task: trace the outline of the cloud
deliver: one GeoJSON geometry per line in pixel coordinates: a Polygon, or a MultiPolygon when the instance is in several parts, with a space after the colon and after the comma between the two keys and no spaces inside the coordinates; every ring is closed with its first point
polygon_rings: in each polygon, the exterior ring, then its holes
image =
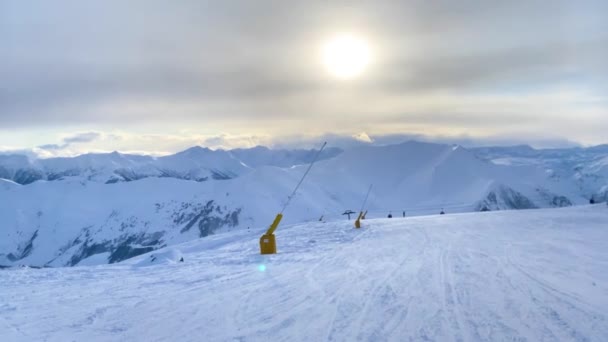
{"type": "MultiPolygon", "coordinates": [[[[363,131],[385,134],[409,132],[437,135],[507,135],[526,130],[557,132],[568,139],[586,142],[602,140],[608,123],[596,113],[607,113],[608,73],[608,4],[604,1],[553,1],[512,1],[501,3],[478,1],[441,2],[411,1],[304,2],[292,0],[232,1],[167,3],[143,1],[84,3],[59,0],[52,4],[16,2],[2,5],[0,37],[0,130],[21,130],[25,134],[40,128],[56,133],[66,126],[84,131],[121,129],[126,132],[160,132],[160,136],[171,136],[181,129],[194,127],[210,140],[201,142],[218,146],[254,143],[238,137],[252,135],[264,143],[267,135],[321,135],[324,131],[347,135],[363,131]],[[373,48],[374,60],[364,77],[349,83],[336,82],[324,74],[317,51],[323,40],[334,33],[346,30],[365,37],[373,48]],[[564,90],[575,95],[555,100],[564,90]]],[[[48,150],[66,150],[76,143],[86,146],[92,142],[74,140],[41,146],[48,150]]],[[[93,137],[109,146],[115,143],[107,137],[93,137]]]]}
{"type": "MultiPolygon", "coordinates": [[[[582,83],[597,87],[600,80],[608,80],[608,67],[604,61],[608,59],[608,36],[591,40],[551,42],[539,45],[493,48],[474,54],[464,52],[455,52],[448,55],[443,54],[424,56],[407,60],[399,60],[385,66],[386,71],[381,77],[379,91],[424,92],[431,90],[448,90],[458,93],[485,89],[484,93],[491,92],[510,92],[519,91],[534,92],[539,89],[543,91],[557,83],[561,85],[568,83],[574,85],[582,83]],[[389,70],[407,70],[406,72],[390,74],[389,70]]],[[[484,94],[475,94],[481,98],[484,94]]]]}
{"type": "Polygon", "coordinates": [[[356,140],[368,143],[372,143],[373,141],[373,140],[367,133],[363,132],[351,136],[356,140]]]}
{"type": "Polygon", "coordinates": [[[457,135],[436,135],[412,133],[384,134],[378,134],[362,133],[355,135],[324,134],[319,136],[300,136],[284,137],[275,139],[272,146],[276,148],[317,148],[323,140],[328,142],[328,146],[346,149],[364,145],[389,145],[402,143],[408,141],[417,141],[444,144],[453,144],[468,147],[502,146],[529,145],[536,148],[558,148],[581,147],[579,143],[556,136],[540,137],[524,132],[519,132],[511,135],[500,135],[481,137],[470,136],[465,134],[457,135]],[[369,140],[363,140],[359,138],[363,134],[369,138],[369,140]]]}
{"type": "MultiPolygon", "coordinates": [[[[265,136],[245,135],[233,135],[225,133],[217,135],[203,135],[185,132],[177,135],[146,134],[142,135],[122,132],[97,132],[100,139],[90,139],[85,143],[73,143],[66,147],[54,148],[53,144],[30,148],[24,148],[5,146],[0,146],[0,154],[22,154],[32,158],[71,157],[87,153],[109,153],[115,151],[128,154],[159,156],[171,154],[196,146],[228,150],[238,148],[251,148],[257,146],[265,146],[277,149],[306,149],[319,148],[325,140],[330,147],[336,147],[344,149],[368,145],[386,145],[397,144],[411,140],[434,143],[447,144],[456,144],[468,147],[495,146],[529,145],[536,148],[558,148],[577,147],[582,145],[575,142],[555,136],[545,137],[539,137],[522,131],[512,135],[479,137],[464,135],[436,135],[409,133],[389,134],[375,134],[363,132],[353,135],[332,133],[317,135],[265,136]]],[[[63,139],[80,136],[82,134],[74,134],[63,139]]]]}
{"type": "MultiPolygon", "coordinates": [[[[206,135],[183,131],[178,134],[139,134],[117,131],[110,132],[85,132],[68,135],[62,138],[62,144],[44,144],[32,149],[33,153],[45,158],[54,157],[73,156],[90,152],[101,153],[116,151],[124,153],[144,154],[158,156],[170,154],[195,146],[202,146],[214,149],[251,148],[259,145],[272,146],[272,140],[271,136],[253,135],[237,135],[225,133],[214,135],[206,135]]],[[[9,150],[18,152],[27,150],[13,148],[9,150]]]]}
{"type": "Polygon", "coordinates": [[[80,133],[76,133],[76,134],[64,137],[61,144],[47,144],[41,145],[37,147],[38,149],[51,151],[56,150],[63,150],[75,144],[78,144],[94,142],[102,137],[102,134],[98,132],[84,132],[80,133]]]}
{"type": "Polygon", "coordinates": [[[70,136],[64,138],[63,141],[65,144],[84,143],[91,142],[100,138],[101,137],[101,133],[97,132],[85,132],[83,133],[78,133],[74,135],[70,136]]]}

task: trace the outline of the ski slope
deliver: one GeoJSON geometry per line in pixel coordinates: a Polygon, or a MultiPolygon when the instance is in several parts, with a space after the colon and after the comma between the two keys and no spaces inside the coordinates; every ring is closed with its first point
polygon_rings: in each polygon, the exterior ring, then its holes
{"type": "Polygon", "coordinates": [[[259,230],[239,230],[215,235],[139,256],[118,264],[98,266],[44,269],[19,268],[0,270],[0,341],[427,341],[608,341],[608,207],[601,205],[568,208],[461,214],[437,216],[365,220],[361,230],[352,229],[352,222],[340,221],[281,226],[277,231],[278,255],[260,256],[258,251],[259,230]]]}

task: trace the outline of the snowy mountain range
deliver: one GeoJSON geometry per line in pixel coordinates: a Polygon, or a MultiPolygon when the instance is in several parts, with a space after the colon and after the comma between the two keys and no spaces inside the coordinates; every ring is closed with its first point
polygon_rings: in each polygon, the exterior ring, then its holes
{"type": "MultiPolygon", "coordinates": [[[[149,177],[163,177],[199,181],[228,179],[237,177],[250,171],[254,168],[264,165],[283,167],[309,163],[315,155],[315,151],[307,150],[273,150],[263,147],[258,147],[250,149],[237,149],[229,151],[221,150],[212,150],[197,146],[172,155],[157,158],[149,156],[126,154],[115,152],[104,154],[86,154],[70,158],[31,159],[24,155],[0,155],[0,178],[6,179],[24,185],[40,180],[56,181],[71,177],[79,177],[87,180],[108,183],[112,183],[137,180],[149,177]]],[[[340,149],[330,148],[321,155],[320,159],[330,158],[340,153],[340,149]]]]}
{"type": "Polygon", "coordinates": [[[535,149],[524,145],[511,147],[490,147],[473,149],[472,151],[482,158],[489,160],[495,164],[506,165],[526,165],[539,167],[546,171],[549,177],[555,181],[573,182],[579,194],[586,198],[598,201],[604,201],[608,200],[608,159],[608,145],[602,145],[586,148],[550,149],[535,149]]]}
{"type": "MultiPolygon", "coordinates": [[[[234,229],[250,230],[256,235],[265,229],[280,208],[316,153],[312,150],[273,150],[262,147],[224,151],[194,147],[176,154],[159,158],[116,153],[82,155],[74,158],[30,159],[21,155],[0,156],[0,215],[3,219],[0,228],[0,265],[67,266],[116,262],[163,247],[234,229]]],[[[396,216],[495,210],[558,207],[587,203],[591,197],[599,202],[608,199],[608,148],[601,146],[585,149],[537,150],[522,146],[469,149],[457,146],[409,141],[401,144],[382,146],[359,146],[347,149],[326,149],[286,211],[283,224],[311,221],[347,219],[341,214],[346,210],[358,211],[369,185],[374,184],[366,208],[369,217],[385,217],[389,212],[396,216]]]]}

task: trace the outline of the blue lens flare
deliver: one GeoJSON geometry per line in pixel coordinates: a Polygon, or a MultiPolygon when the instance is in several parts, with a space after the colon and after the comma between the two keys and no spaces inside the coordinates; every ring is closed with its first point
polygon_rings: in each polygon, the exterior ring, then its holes
{"type": "Polygon", "coordinates": [[[261,272],[265,272],[266,268],[266,265],[262,264],[258,265],[258,270],[261,272]]]}

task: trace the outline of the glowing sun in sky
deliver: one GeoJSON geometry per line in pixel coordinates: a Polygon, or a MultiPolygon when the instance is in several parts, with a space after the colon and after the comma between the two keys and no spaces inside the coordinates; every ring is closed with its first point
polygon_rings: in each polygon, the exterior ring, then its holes
{"type": "Polygon", "coordinates": [[[353,35],[344,34],[335,36],[330,39],[323,45],[322,56],[324,65],[329,73],[338,78],[343,79],[352,79],[363,73],[370,61],[370,49],[368,45],[364,40],[353,35]]]}

